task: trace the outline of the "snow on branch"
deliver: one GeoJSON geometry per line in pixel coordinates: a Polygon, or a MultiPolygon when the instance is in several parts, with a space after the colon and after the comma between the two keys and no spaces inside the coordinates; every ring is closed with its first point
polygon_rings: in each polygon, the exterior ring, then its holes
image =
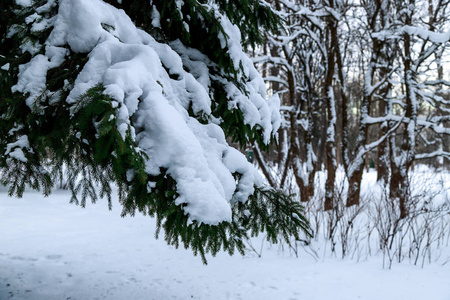
{"type": "Polygon", "coordinates": [[[53,28],[42,53],[34,56],[30,62],[21,66],[18,81],[12,90],[28,95],[27,104],[30,108],[40,105],[38,98],[46,89],[47,71],[61,65],[71,53],[89,53],[87,62],[78,74],[66,100],[74,113],[81,98],[90,89],[97,86],[104,86],[104,93],[112,99],[112,105],[116,110],[115,118],[117,127],[123,138],[130,133],[139,151],[144,151],[147,157],[145,164],[146,173],[151,176],[158,176],[163,168],[175,180],[178,197],[175,204],[181,205],[190,218],[200,223],[217,224],[223,221],[231,221],[231,202],[244,201],[255,192],[255,186],[262,186],[262,180],[256,169],[248,162],[243,154],[228,145],[223,129],[219,126],[221,121],[212,114],[213,103],[211,81],[215,80],[223,85],[229,102],[228,110],[241,110],[245,124],[260,129],[267,144],[280,125],[279,100],[276,96],[266,101],[265,84],[249,57],[242,50],[239,29],[215,8],[211,7],[222,26],[226,35],[220,36],[222,47],[229,55],[239,73],[237,77],[244,88],[228,80],[220,73],[210,74],[210,68],[216,68],[208,58],[197,50],[186,47],[178,41],[167,44],[156,41],[151,35],[136,27],[126,13],[100,0],[60,0],[58,13],[52,20],[53,28]]]}
{"type": "Polygon", "coordinates": [[[264,78],[263,77],[264,81],[269,82],[274,82],[279,83],[287,87],[288,87],[288,85],[287,81],[282,79],[282,78],[274,76],[268,76],[264,78]]]}
{"type": "Polygon", "coordinates": [[[426,85],[430,85],[434,86],[441,85],[449,86],[450,88],[450,81],[448,81],[443,79],[441,80],[430,80],[423,83],[426,85]]]}
{"type": "MultiPolygon", "coordinates": [[[[365,89],[366,96],[370,97],[381,87],[387,82],[392,75],[393,74],[397,71],[397,68],[393,68],[387,75],[378,82],[372,86],[369,80],[366,80],[365,85],[365,89]]],[[[366,76],[367,79],[371,78],[371,76],[366,76]]]]}
{"type": "Polygon", "coordinates": [[[429,153],[424,153],[416,154],[415,157],[416,160],[426,159],[430,158],[443,157],[450,159],[450,152],[447,152],[439,150],[429,153]]]}
{"type": "Polygon", "coordinates": [[[253,63],[256,64],[268,63],[272,63],[275,65],[281,66],[286,68],[289,71],[294,72],[294,71],[291,65],[286,59],[281,57],[267,56],[261,56],[253,58],[252,59],[253,63]]]}
{"type": "Polygon", "coordinates": [[[362,120],[363,123],[369,125],[380,124],[391,121],[398,122],[407,122],[410,120],[409,119],[402,116],[390,114],[387,115],[382,117],[372,117],[368,115],[362,120]]]}
{"type": "Polygon", "coordinates": [[[417,36],[424,40],[428,40],[434,43],[438,44],[442,44],[447,42],[450,41],[450,30],[449,32],[439,33],[428,30],[419,27],[404,25],[400,30],[400,32],[403,32],[408,34],[411,35],[417,36]]]}
{"type": "Polygon", "coordinates": [[[393,133],[394,133],[403,122],[404,117],[400,117],[402,118],[391,128],[390,128],[388,132],[377,140],[369,144],[363,146],[358,152],[355,156],[354,160],[353,160],[348,169],[347,175],[349,179],[356,170],[356,166],[361,165],[361,161],[363,160],[364,155],[376,148],[382,143],[393,133]]]}
{"type": "Polygon", "coordinates": [[[432,129],[435,133],[441,134],[445,134],[450,135],[450,128],[447,128],[441,125],[434,122],[431,122],[422,117],[418,117],[417,120],[417,124],[426,128],[432,129]]]}

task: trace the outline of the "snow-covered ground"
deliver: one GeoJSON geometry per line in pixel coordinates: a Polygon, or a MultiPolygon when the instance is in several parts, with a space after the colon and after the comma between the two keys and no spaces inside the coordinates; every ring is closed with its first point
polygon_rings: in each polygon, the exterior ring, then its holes
{"type": "MultiPolygon", "coordinates": [[[[424,268],[406,263],[394,264],[392,269],[383,269],[380,255],[358,262],[348,259],[343,260],[326,255],[317,259],[301,250],[298,258],[285,251],[281,251],[279,245],[271,246],[265,243],[261,258],[251,251],[244,257],[238,254],[232,257],[222,253],[214,258],[209,258],[207,267],[188,250],[168,247],[162,239],[154,240],[155,222],[151,218],[142,216],[120,218],[121,208],[116,199],[112,212],[108,210],[106,199],[94,205],[90,204],[84,209],[69,203],[69,194],[65,191],[55,191],[48,199],[36,192],[28,192],[20,199],[8,197],[4,187],[0,192],[0,299],[28,299],[32,300],[71,299],[256,299],[348,300],[355,299],[393,300],[408,299],[450,300],[450,262],[446,264],[439,263],[425,264],[424,268]]],[[[259,248],[259,241],[255,241],[255,248],[259,248]]],[[[447,251],[444,256],[450,257],[447,251]]]]}

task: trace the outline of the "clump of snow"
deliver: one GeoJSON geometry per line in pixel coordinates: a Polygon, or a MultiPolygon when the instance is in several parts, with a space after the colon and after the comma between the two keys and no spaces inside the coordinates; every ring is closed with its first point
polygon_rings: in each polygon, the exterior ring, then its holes
{"type": "Polygon", "coordinates": [[[30,7],[32,4],[32,0],[15,0],[15,3],[20,6],[26,7],[30,7]]]}
{"type": "Polygon", "coordinates": [[[32,59],[29,63],[19,66],[20,74],[17,84],[12,87],[12,91],[26,94],[30,94],[26,101],[28,106],[33,109],[35,102],[45,89],[46,85],[46,74],[49,69],[57,67],[63,63],[65,55],[67,54],[67,49],[61,47],[47,46],[46,49],[46,55],[39,54],[32,58],[32,59]]]}
{"type": "Polygon", "coordinates": [[[7,155],[12,158],[16,159],[25,163],[27,162],[27,158],[26,158],[22,149],[24,148],[28,148],[29,146],[29,141],[27,136],[25,135],[24,135],[20,137],[19,138],[16,142],[7,144],[5,155],[7,155]]]}
{"type": "MultiPolygon", "coordinates": [[[[254,186],[263,185],[260,176],[244,156],[226,143],[223,132],[212,115],[210,91],[211,78],[220,82],[225,86],[231,109],[240,109],[243,113],[245,124],[262,127],[265,142],[269,142],[271,135],[280,127],[279,100],[276,96],[267,101],[264,82],[250,59],[242,50],[239,29],[214,7],[210,6],[220,21],[228,37],[222,36],[223,44],[232,59],[241,79],[247,82],[246,87],[248,94],[240,90],[236,85],[217,75],[211,75],[208,68],[216,66],[205,56],[196,50],[185,47],[180,41],[173,41],[168,45],[157,42],[151,35],[137,28],[123,10],[119,10],[99,0],[60,0],[57,15],[51,19],[41,19],[38,24],[36,15],[29,18],[36,30],[53,26],[52,32],[45,44],[45,52],[34,56],[30,62],[20,66],[19,79],[12,91],[28,94],[27,105],[32,108],[38,105],[37,100],[46,88],[46,74],[49,69],[61,66],[68,53],[68,47],[72,52],[89,53],[89,59],[78,75],[67,99],[73,112],[81,96],[91,88],[100,84],[105,88],[104,93],[110,96],[116,109],[115,121],[123,137],[129,129],[139,149],[147,153],[146,171],[152,175],[158,175],[163,167],[177,183],[178,204],[185,203],[184,209],[192,220],[209,224],[232,220],[230,202],[235,200],[243,201],[254,192],[254,186]],[[202,124],[197,121],[196,115],[208,120],[210,124],[202,124]],[[238,183],[233,176],[234,172],[241,175],[238,183]],[[188,112],[191,107],[195,115],[191,116],[188,112]]],[[[154,8],[152,17],[155,28],[159,25],[159,14],[154,8]]],[[[176,1],[181,13],[182,1],[176,1]]],[[[53,5],[54,1],[50,1],[45,5],[53,5]]]]}
{"type": "Polygon", "coordinates": [[[152,26],[156,28],[160,28],[161,27],[160,20],[160,14],[155,5],[153,5],[152,14],[152,26]]]}

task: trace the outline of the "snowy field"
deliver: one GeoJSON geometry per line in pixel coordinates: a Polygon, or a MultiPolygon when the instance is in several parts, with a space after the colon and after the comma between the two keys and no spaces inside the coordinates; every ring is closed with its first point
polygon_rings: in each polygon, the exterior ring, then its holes
{"type": "MultiPolygon", "coordinates": [[[[383,269],[380,254],[358,262],[350,259],[342,260],[331,255],[316,258],[301,249],[298,258],[279,247],[263,243],[262,258],[250,251],[243,257],[238,254],[232,257],[222,253],[214,258],[209,258],[207,267],[188,250],[174,248],[166,245],[162,239],[154,240],[155,222],[151,218],[142,216],[120,218],[121,209],[116,199],[112,212],[108,210],[106,200],[100,200],[96,205],[90,204],[84,209],[69,203],[69,194],[65,191],[55,191],[48,199],[36,192],[27,192],[22,199],[8,197],[4,187],[0,192],[0,299],[26,299],[35,300],[68,299],[72,300],[103,299],[255,299],[350,300],[354,299],[375,300],[398,300],[405,299],[450,300],[450,263],[437,262],[425,264],[423,268],[408,263],[394,264],[391,269],[383,269]]],[[[253,245],[258,249],[261,244],[257,239],[253,245]]],[[[450,250],[441,256],[450,258],[450,250]]]]}

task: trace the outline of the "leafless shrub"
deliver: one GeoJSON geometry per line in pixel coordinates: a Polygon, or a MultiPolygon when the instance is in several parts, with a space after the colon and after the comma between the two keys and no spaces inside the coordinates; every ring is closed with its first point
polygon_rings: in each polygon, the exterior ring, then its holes
{"type": "MultiPolygon", "coordinates": [[[[314,237],[279,245],[279,250],[297,256],[300,251],[304,251],[316,259],[321,255],[332,255],[336,257],[360,260],[373,255],[382,254],[382,267],[391,268],[393,264],[405,261],[421,266],[438,260],[446,264],[450,261],[450,257],[442,257],[443,247],[450,247],[450,202],[448,198],[450,186],[440,175],[429,171],[422,172],[415,170],[410,177],[407,203],[408,216],[401,217],[399,200],[390,198],[389,186],[375,185],[365,189],[361,195],[360,205],[347,207],[345,201],[347,194],[348,180],[343,176],[337,181],[333,209],[328,211],[323,211],[324,187],[323,177],[317,175],[316,182],[316,191],[311,201],[302,203],[305,208],[305,214],[310,222],[314,237]]],[[[257,246],[252,249],[259,257],[262,253],[262,247],[257,246]]],[[[293,181],[288,192],[298,194],[293,181]]]]}
{"type": "Polygon", "coordinates": [[[420,179],[412,177],[410,179],[410,185],[409,198],[407,202],[408,206],[408,215],[402,219],[400,213],[398,199],[390,199],[386,190],[382,193],[380,197],[372,199],[372,204],[368,212],[370,220],[376,230],[378,238],[379,249],[383,254],[383,265],[391,268],[393,261],[402,262],[407,256],[411,263],[418,264],[421,258],[423,267],[425,261],[432,262],[432,250],[439,257],[439,249],[445,242],[449,229],[449,214],[450,210],[449,201],[446,197],[445,186],[443,180],[436,180],[436,176],[427,175],[421,174],[420,179]]]}

